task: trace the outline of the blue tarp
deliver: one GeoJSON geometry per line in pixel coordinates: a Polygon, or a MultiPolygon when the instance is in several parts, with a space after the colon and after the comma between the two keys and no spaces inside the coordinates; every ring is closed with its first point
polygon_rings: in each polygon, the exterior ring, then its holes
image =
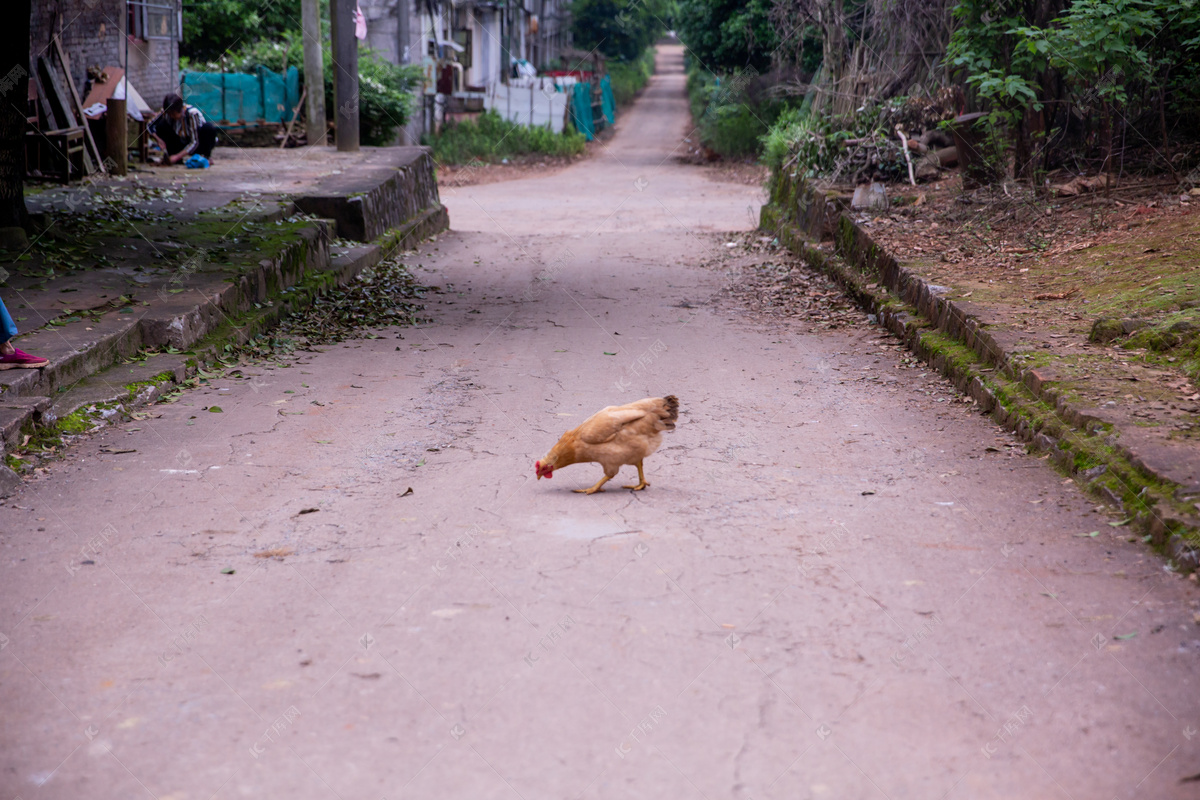
{"type": "Polygon", "coordinates": [[[183,72],[181,80],[181,93],[186,102],[199,108],[207,120],[223,126],[289,122],[299,101],[300,89],[299,73],[296,67],[288,67],[286,77],[259,65],[255,74],[183,72]]]}

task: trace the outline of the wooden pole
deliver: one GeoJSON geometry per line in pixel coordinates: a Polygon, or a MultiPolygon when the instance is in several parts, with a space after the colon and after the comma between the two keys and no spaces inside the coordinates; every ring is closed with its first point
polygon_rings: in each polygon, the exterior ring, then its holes
{"type": "Polygon", "coordinates": [[[322,48],[321,21],[319,6],[319,0],[301,0],[304,57],[305,87],[307,92],[306,119],[306,130],[308,146],[325,144],[328,132],[324,95],[324,82],[322,48]]]}
{"type": "Polygon", "coordinates": [[[291,134],[293,124],[301,106],[304,105],[306,93],[309,91],[306,85],[303,90],[300,98],[287,124],[282,142],[279,149],[284,149],[286,146],[291,134]]]}
{"type": "Polygon", "coordinates": [[[354,14],[355,6],[354,0],[330,0],[331,29],[333,53],[333,68],[335,73],[336,139],[337,151],[359,151],[359,112],[358,43],[355,34],[354,14]]]}
{"type": "Polygon", "coordinates": [[[105,164],[108,168],[109,173],[115,175],[127,175],[128,141],[126,108],[127,100],[110,98],[107,101],[107,109],[105,117],[106,127],[106,153],[105,164]]]}

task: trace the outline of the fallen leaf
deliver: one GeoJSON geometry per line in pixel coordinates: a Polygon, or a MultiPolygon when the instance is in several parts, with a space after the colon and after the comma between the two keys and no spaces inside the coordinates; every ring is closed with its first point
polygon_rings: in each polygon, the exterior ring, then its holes
{"type": "Polygon", "coordinates": [[[1133,519],[1129,518],[1121,521],[1113,521],[1108,523],[1109,526],[1114,527],[1120,527],[1125,525],[1129,523],[1133,519]]]}
{"type": "Polygon", "coordinates": [[[408,487],[406,491],[399,496],[401,497],[405,497],[414,494],[414,491],[412,487],[408,487]]]}
{"type": "Polygon", "coordinates": [[[863,496],[868,496],[873,495],[876,493],[873,491],[867,490],[861,492],[862,497],[863,496]]]}
{"type": "Polygon", "coordinates": [[[1068,299],[1078,291],[1073,289],[1065,292],[1049,293],[1042,293],[1034,296],[1034,300],[1059,300],[1068,299]]]}
{"type": "Polygon", "coordinates": [[[294,553],[293,549],[289,547],[277,547],[268,549],[255,553],[253,557],[260,558],[282,558],[294,553]]]}
{"type": "Polygon", "coordinates": [[[1046,592],[1039,593],[1043,596],[1049,597],[1053,599],[1057,599],[1057,594],[1046,592]]]}
{"type": "Polygon", "coordinates": [[[223,409],[218,406],[210,406],[207,410],[212,413],[223,413],[223,409]]]}
{"type": "Polygon", "coordinates": [[[614,352],[613,352],[603,351],[603,354],[609,356],[614,356],[618,354],[614,352]]]}
{"type": "Polygon", "coordinates": [[[311,507],[302,509],[297,513],[301,515],[313,513],[320,511],[319,507],[311,507]]]}
{"type": "Polygon", "coordinates": [[[1093,532],[1082,534],[1076,534],[1077,537],[1091,537],[1093,538],[1099,536],[1099,531],[1093,531],[1093,532]]]}
{"type": "Polygon", "coordinates": [[[1112,638],[1116,639],[1121,640],[1126,640],[1134,638],[1137,634],[1139,632],[1135,630],[1133,632],[1126,634],[1117,635],[1112,638]]]}
{"type": "Polygon", "coordinates": [[[231,567],[227,567],[220,570],[220,574],[226,575],[230,575],[235,574],[236,570],[231,567]]]}
{"type": "Polygon", "coordinates": [[[138,450],[131,448],[121,448],[108,446],[101,448],[101,452],[109,454],[119,454],[134,453],[138,450]]]}

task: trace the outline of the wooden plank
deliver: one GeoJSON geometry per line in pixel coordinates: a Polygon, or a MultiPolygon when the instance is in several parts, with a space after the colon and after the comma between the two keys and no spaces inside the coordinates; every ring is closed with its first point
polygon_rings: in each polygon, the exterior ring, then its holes
{"type": "Polygon", "coordinates": [[[47,99],[52,117],[53,126],[58,129],[77,127],[77,123],[70,110],[70,106],[64,101],[65,93],[54,68],[46,57],[38,57],[38,69],[42,87],[47,99]]]}
{"type": "Polygon", "coordinates": [[[59,39],[56,35],[53,40],[56,52],[66,78],[66,82],[70,92],[70,97],[73,103],[73,108],[84,129],[86,146],[85,153],[90,152],[94,160],[94,165],[89,165],[89,172],[96,171],[102,173],[106,171],[103,163],[103,159],[95,142],[83,111],[81,100],[70,72],[70,65],[59,39]]]}
{"type": "MultiPolygon", "coordinates": [[[[38,68],[41,87],[47,99],[51,114],[50,123],[58,130],[86,127],[86,121],[81,123],[77,118],[66,96],[58,69],[48,57],[38,57],[38,68]]],[[[87,149],[86,138],[83,155],[84,173],[89,174],[95,171],[94,163],[87,149]]]]}

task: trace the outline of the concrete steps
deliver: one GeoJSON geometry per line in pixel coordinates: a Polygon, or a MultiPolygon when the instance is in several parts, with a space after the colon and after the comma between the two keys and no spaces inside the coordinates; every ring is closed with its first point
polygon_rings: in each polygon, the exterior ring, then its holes
{"type": "MultiPolygon", "coordinates": [[[[313,175],[305,187],[284,195],[281,182],[269,175],[163,173],[163,189],[184,177],[190,182],[187,192],[164,191],[147,197],[125,185],[47,190],[30,200],[30,208],[66,222],[47,231],[47,247],[33,251],[33,263],[10,263],[4,292],[21,331],[20,348],[51,360],[46,369],[0,371],[0,457],[37,426],[60,423],[82,411],[95,421],[117,416],[152,401],[186,378],[196,365],[220,356],[228,343],[241,345],[388,256],[448,227],[448,215],[438,200],[431,159],[424,148],[389,148],[369,152],[329,174],[313,175]],[[128,219],[107,222],[92,217],[73,228],[69,213],[99,207],[111,208],[116,200],[138,208],[128,219]],[[364,244],[333,243],[334,228],[343,239],[378,240],[364,244]],[[311,214],[327,212],[328,220],[296,217],[297,207],[311,214]],[[86,254],[63,263],[63,251],[86,254]],[[88,193],[107,197],[92,203],[88,193]],[[257,190],[253,180],[268,181],[257,190]],[[81,248],[72,236],[87,240],[81,248]]],[[[0,458],[0,498],[21,484],[0,458]]],[[[282,165],[300,175],[309,162],[289,157],[282,165]]],[[[83,417],[69,420],[72,428],[88,423],[83,417]]],[[[154,185],[152,175],[138,186],[154,185]]]]}

